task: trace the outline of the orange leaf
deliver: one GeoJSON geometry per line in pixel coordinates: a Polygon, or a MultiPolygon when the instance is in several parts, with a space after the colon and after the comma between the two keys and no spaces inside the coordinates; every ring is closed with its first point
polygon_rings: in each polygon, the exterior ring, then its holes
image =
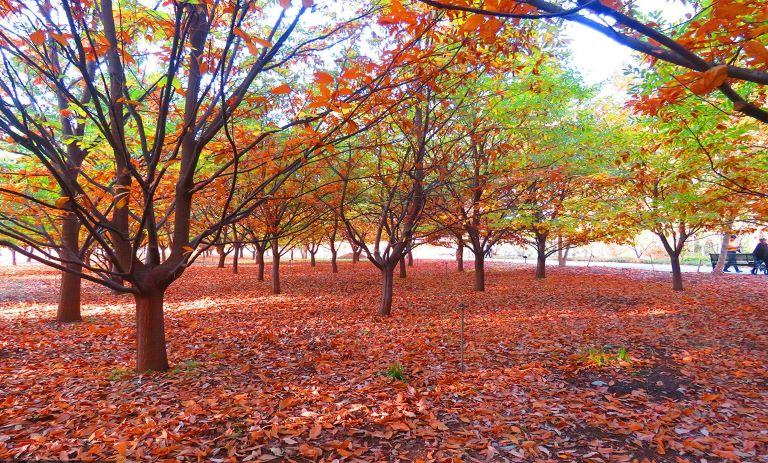
{"type": "Polygon", "coordinates": [[[330,74],[326,72],[322,71],[317,71],[315,74],[316,81],[323,84],[331,84],[333,81],[333,76],[330,74]]]}
{"type": "Polygon", "coordinates": [[[690,85],[690,88],[692,92],[698,95],[703,95],[710,92],[724,83],[727,78],[727,65],[719,65],[711,68],[700,75],[699,79],[690,85]]]}
{"type": "Polygon", "coordinates": [[[281,85],[272,89],[272,93],[277,95],[288,94],[292,91],[290,87],[286,84],[281,84],[281,85]]]}
{"type": "Polygon", "coordinates": [[[322,426],[321,424],[316,422],[312,427],[309,432],[309,439],[314,439],[318,437],[321,434],[322,430],[322,426]]]}
{"type": "Polygon", "coordinates": [[[42,30],[38,30],[36,31],[31,33],[29,37],[35,45],[42,45],[45,41],[45,34],[42,30]]]}

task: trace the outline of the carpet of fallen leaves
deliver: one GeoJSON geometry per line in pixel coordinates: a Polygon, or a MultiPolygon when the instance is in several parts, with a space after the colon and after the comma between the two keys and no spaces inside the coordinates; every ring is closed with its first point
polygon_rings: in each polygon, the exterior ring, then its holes
{"type": "Polygon", "coordinates": [[[134,357],[132,299],[89,284],[84,287],[84,323],[68,325],[53,324],[58,278],[55,272],[32,267],[0,270],[0,459],[27,459],[139,461],[557,461],[765,462],[768,451],[768,279],[750,276],[686,275],[687,291],[674,294],[667,274],[613,269],[552,269],[546,280],[534,280],[531,267],[491,267],[485,294],[471,291],[472,274],[447,272],[448,264],[419,262],[406,279],[396,281],[393,317],[377,318],[378,276],[369,264],[344,264],[336,276],[326,266],[284,265],[284,295],[269,295],[269,282],[257,282],[255,266],[242,267],[240,275],[210,267],[191,268],[168,292],[166,306],[168,343],[172,372],[139,376],[132,372],[134,357]],[[466,373],[460,373],[461,304],[466,304],[466,373]],[[382,373],[399,363],[407,381],[395,380],[382,373]],[[629,358],[614,354],[626,349],[629,358]]]}

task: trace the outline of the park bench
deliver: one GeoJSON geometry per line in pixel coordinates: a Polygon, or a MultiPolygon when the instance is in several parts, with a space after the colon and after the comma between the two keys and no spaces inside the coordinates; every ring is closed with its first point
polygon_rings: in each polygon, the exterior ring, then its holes
{"type": "MultiPolygon", "coordinates": [[[[754,267],[754,257],[752,254],[744,253],[737,253],[734,255],[726,256],[726,263],[730,263],[732,265],[754,267]]],[[[710,258],[713,270],[717,263],[719,258],[719,254],[715,253],[710,253],[710,258]]]]}

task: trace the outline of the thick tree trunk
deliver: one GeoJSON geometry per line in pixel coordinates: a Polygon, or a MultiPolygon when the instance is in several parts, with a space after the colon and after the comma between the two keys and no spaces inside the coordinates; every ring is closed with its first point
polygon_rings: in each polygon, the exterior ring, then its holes
{"type": "MultiPolygon", "coordinates": [[[[65,323],[81,321],[81,276],[68,272],[62,271],[61,278],[59,300],[56,321],[65,323]]],[[[80,224],[78,219],[73,215],[63,219],[61,236],[64,256],[68,260],[76,260],[79,249],[78,238],[80,224]]],[[[65,264],[69,270],[73,272],[81,272],[81,266],[74,263],[65,264]]]]}
{"type": "Polygon", "coordinates": [[[407,252],[408,265],[409,267],[413,267],[414,263],[413,254],[412,255],[412,250],[409,249],[408,254],[407,252]]]}
{"type": "Polygon", "coordinates": [[[559,267],[565,267],[567,263],[567,259],[569,248],[563,249],[563,243],[562,236],[558,236],[558,240],[557,257],[559,267]]]}
{"type": "Polygon", "coordinates": [[[536,236],[537,251],[537,255],[536,278],[541,279],[546,278],[546,236],[536,236]]]}
{"type": "Polygon", "coordinates": [[[135,295],[136,304],[137,336],[137,371],[141,373],[149,371],[166,371],[169,367],[167,357],[164,327],[163,300],[164,294],[161,289],[153,292],[135,295]]]}
{"type": "Polygon", "coordinates": [[[670,255],[672,271],[672,283],[673,290],[678,291],[683,291],[683,280],[680,262],[679,255],[674,253],[670,255]]]}
{"type": "Polygon", "coordinates": [[[463,243],[459,243],[457,248],[456,251],[456,255],[457,271],[459,272],[463,272],[464,270],[463,250],[464,248],[463,243]]]}
{"type": "Polygon", "coordinates": [[[331,246],[331,257],[332,273],[338,273],[337,254],[338,252],[335,246],[331,246]]]}
{"type": "Polygon", "coordinates": [[[474,290],[479,291],[484,291],[485,287],[484,254],[483,256],[482,252],[475,256],[474,263],[474,290]]]}
{"type": "Polygon", "coordinates": [[[310,263],[311,267],[315,267],[316,265],[316,256],[315,258],[316,252],[309,251],[310,257],[310,263]]]}
{"type": "Polygon", "coordinates": [[[281,294],[280,277],[279,271],[280,257],[279,246],[277,240],[275,239],[272,244],[272,256],[273,254],[271,270],[272,290],[272,294],[281,294]]]}
{"type": "Polygon", "coordinates": [[[259,281],[264,281],[265,269],[264,255],[265,251],[262,249],[258,249],[257,254],[258,272],[257,279],[259,281]]]}
{"type": "Polygon", "coordinates": [[[379,315],[386,316],[390,316],[391,312],[393,295],[394,269],[385,267],[381,269],[382,277],[382,292],[379,310],[379,315]]]}
{"type": "Polygon", "coordinates": [[[363,250],[361,249],[363,248],[358,248],[357,250],[353,252],[353,263],[358,263],[360,260],[361,255],[363,250]]]}
{"type": "Polygon", "coordinates": [[[219,257],[217,267],[220,268],[224,268],[225,266],[226,254],[223,249],[223,247],[219,248],[218,246],[217,249],[219,257]]]}
{"type": "Polygon", "coordinates": [[[244,258],[244,248],[243,246],[239,246],[239,256],[240,258],[244,258]]]}
{"type": "Polygon", "coordinates": [[[242,257],[242,247],[239,245],[235,245],[235,250],[233,258],[233,273],[236,274],[239,272],[238,263],[239,265],[239,257],[242,257]]]}
{"type": "Polygon", "coordinates": [[[718,261],[713,270],[714,274],[722,275],[725,265],[727,261],[727,253],[729,241],[730,231],[723,234],[721,243],[721,247],[719,253],[718,261]]]}
{"type": "Polygon", "coordinates": [[[539,253],[537,255],[537,261],[536,272],[535,276],[539,279],[542,279],[546,277],[546,255],[539,253]]]}
{"type": "Polygon", "coordinates": [[[405,257],[401,257],[399,261],[399,278],[406,278],[407,276],[406,266],[405,257]]]}

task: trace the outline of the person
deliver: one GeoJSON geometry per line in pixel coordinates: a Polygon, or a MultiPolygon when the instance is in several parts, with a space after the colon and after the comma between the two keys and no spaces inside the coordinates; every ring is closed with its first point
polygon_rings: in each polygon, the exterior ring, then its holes
{"type": "Polygon", "coordinates": [[[737,235],[731,235],[727,247],[727,259],[726,264],[723,270],[725,272],[729,272],[729,267],[733,266],[737,274],[742,272],[741,271],[736,263],[736,255],[740,248],[737,239],[737,235]]]}
{"type": "Polygon", "coordinates": [[[761,263],[768,265],[768,243],[765,237],[759,239],[759,242],[754,249],[752,253],[754,260],[754,266],[751,272],[753,275],[757,274],[759,268],[761,263]]]}

